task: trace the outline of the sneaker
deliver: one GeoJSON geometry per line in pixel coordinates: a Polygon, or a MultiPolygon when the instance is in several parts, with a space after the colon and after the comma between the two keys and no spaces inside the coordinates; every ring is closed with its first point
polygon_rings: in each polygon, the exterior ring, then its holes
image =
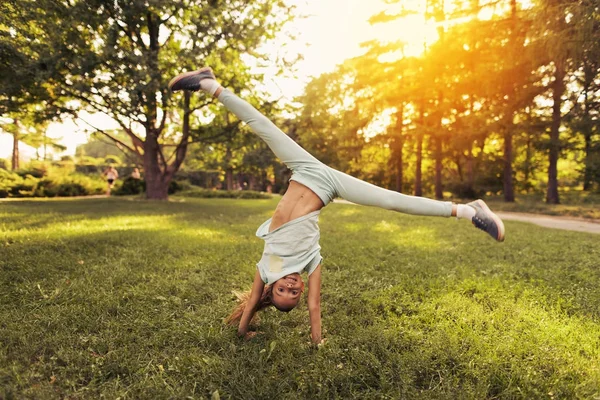
{"type": "Polygon", "coordinates": [[[496,240],[500,242],[504,241],[505,234],[505,230],[503,222],[497,215],[492,212],[483,200],[477,200],[467,204],[476,210],[476,215],[471,219],[474,226],[486,232],[496,240]]]}
{"type": "Polygon", "coordinates": [[[175,77],[169,82],[168,87],[171,91],[187,90],[190,91],[197,91],[201,90],[200,83],[203,79],[211,79],[216,80],[215,75],[210,67],[205,67],[196,71],[192,71],[181,74],[175,77]]]}

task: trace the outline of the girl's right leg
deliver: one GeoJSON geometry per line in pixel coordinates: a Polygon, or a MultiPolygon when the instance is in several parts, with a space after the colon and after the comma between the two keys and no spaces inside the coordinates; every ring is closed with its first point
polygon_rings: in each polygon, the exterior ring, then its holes
{"type": "Polygon", "coordinates": [[[269,147],[277,157],[287,166],[292,170],[302,165],[311,164],[322,164],[317,159],[305,150],[267,118],[263,115],[251,105],[228,90],[221,87],[221,90],[217,97],[220,102],[230,111],[249,126],[269,147]]]}
{"type": "Polygon", "coordinates": [[[251,105],[220,85],[209,66],[198,70],[180,74],[171,80],[169,87],[172,91],[183,90],[197,91],[201,89],[216,97],[230,111],[241,120],[249,125],[253,132],[257,134],[269,147],[278,158],[292,170],[302,166],[322,164],[316,158],[306,151],[251,105]]]}

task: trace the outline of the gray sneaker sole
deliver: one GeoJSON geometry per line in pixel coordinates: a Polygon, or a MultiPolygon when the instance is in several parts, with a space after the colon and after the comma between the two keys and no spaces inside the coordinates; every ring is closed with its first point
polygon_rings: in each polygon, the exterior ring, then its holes
{"type": "Polygon", "coordinates": [[[505,228],[503,223],[501,219],[494,213],[491,210],[483,200],[476,200],[475,202],[487,213],[490,215],[496,224],[498,228],[498,237],[495,239],[500,242],[503,242],[505,237],[505,228]]]}
{"type": "MultiPolygon", "coordinates": [[[[199,75],[206,72],[210,72],[211,75],[213,75],[211,67],[203,67],[201,69],[180,74],[175,77],[169,82],[168,86],[169,90],[173,90],[173,86],[178,82],[183,79],[192,76],[199,75]]],[[[214,79],[214,77],[212,76],[206,76],[208,77],[202,79],[214,79]]],[[[179,90],[181,89],[177,89],[175,90],[179,90]]]]}

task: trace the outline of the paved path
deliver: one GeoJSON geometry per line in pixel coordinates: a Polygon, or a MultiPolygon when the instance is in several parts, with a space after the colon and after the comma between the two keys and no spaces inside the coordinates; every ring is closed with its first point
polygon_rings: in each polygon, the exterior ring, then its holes
{"type": "MultiPolygon", "coordinates": [[[[544,215],[540,214],[521,213],[513,212],[495,212],[499,217],[506,221],[516,221],[527,222],[550,228],[600,234],[600,220],[594,219],[588,219],[569,217],[544,215]]],[[[353,203],[340,199],[335,199],[335,203],[353,204],[353,203]]]]}
{"type": "Polygon", "coordinates": [[[547,215],[523,213],[509,212],[497,212],[496,214],[504,220],[513,220],[533,223],[545,227],[551,228],[600,234],[600,220],[577,218],[572,217],[552,216],[547,215]]]}

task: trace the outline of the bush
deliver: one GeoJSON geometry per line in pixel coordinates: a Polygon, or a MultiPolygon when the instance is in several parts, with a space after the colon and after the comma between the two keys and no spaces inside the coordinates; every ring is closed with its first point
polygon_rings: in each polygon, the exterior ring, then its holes
{"type": "Polygon", "coordinates": [[[96,165],[92,164],[79,164],[75,165],[75,171],[79,173],[86,174],[101,174],[102,172],[102,168],[96,165]]]}
{"type": "Polygon", "coordinates": [[[9,196],[12,190],[13,186],[14,186],[23,182],[23,178],[16,174],[0,168],[0,198],[4,198],[9,196]]]}
{"type": "Polygon", "coordinates": [[[245,190],[244,191],[240,190],[235,191],[219,190],[196,189],[185,191],[180,193],[181,196],[197,198],[224,198],[247,199],[269,199],[273,197],[269,194],[255,191],[245,190]]]}
{"type": "Polygon", "coordinates": [[[37,179],[29,174],[23,177],[15,173],[0,169],[0,197],[28,197],[33,196],[34,189],[37,183],[37,179]]]}
{"type": "Polygon", "coordinates": [[[21,168],[15,171],[20,176],[24,178],[29,175],[35,178],[42,178],[47,175],[46,174],[46,168],[40,165],[36,166],[31,166],[27,168],[21,168]]]}
{"type": "Polygon", "coordinates": [[[114,191],[114,195],[136,195],[145,192],[145,181],[140,179],[136,179],[131,177],[128,177],[123,180],[121,187],[114,191]]]}
{"type": "Polygon", "coordinates": [[[169,195],[170,194],[174,194],[174,193],[188,190],[192,189],[192,186],[189,181],[185,180],[175,180],[175,179],[170,182],[168,190],[169,195]]]}
{"type": "Polygon", "coordinates": [[[26,175],[23,177],[15,173],[0,169],[0,197],[44,197],[67,196],[80,196],[92,194],[100,194],[104,192],[106,184],[100,176],[96,177],[91,177],[80,174],[73,174],[63,175],[56,173],[41,179],[31,175],[26,175]]]}
{"type": "Polygon", "coordinates": [[[58,192],[55,182],[48,178],[38,181],[36,187],[33,192],[33,197],[53,197],[57,196],[58,192]]]}
{"type": "Polygon", "coordinates": [[[84,196],[90,194],[87,188],[80,184],[75,182],[69,182],[63,183],[58,185],[56,192],[58,196],[64,197],[77,196],[84,196]]]}

